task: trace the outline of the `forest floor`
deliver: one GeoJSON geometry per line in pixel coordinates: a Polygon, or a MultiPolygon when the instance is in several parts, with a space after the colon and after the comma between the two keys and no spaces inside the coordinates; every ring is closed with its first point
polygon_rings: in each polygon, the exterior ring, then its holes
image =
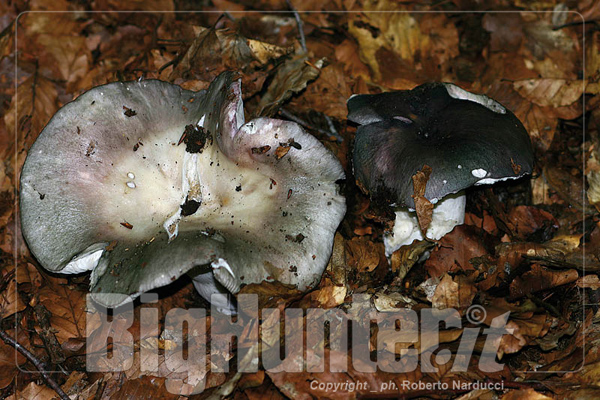
{"type": "MultiPolygon", "coordinates": [[[[348,0],[304,1],[258,0],[221,0],[186,2],[180,0],[12,1],[0,3],[0,154],[0,334],[0,399],[46,399],[58,396],[57,387],[74,399],[216,397],[243,399],[384,397],[486,399],[600,399],[600,155],[600,85],[600,3],[593,0],[575,2],[502,0],[486,2],[447,0],[429,2],[348,0]],[[387,313],[404,307],[417,311],[455,309],[461,317],[460,326],[441,325],[437,340],[424,335],[401,345],[376,323],[360,326],[371,332],[370,351],[378,348],[397,356],[414,349],[421,357],[420,367],[403,373],[366,372],[351,362],[344,372],[285,372],[259,365],[258,371],[239,374],[210,370],[188,375],[163,369],[167,349],[181,345],[165,336],[164,316],[172,308],[211,307],[196,294],[188,278],[160,290],[158,303],[136,307],[134,323],[128,330],[135,340],[133,363],[120,371],[92,371],[86,364],[86,352],[100,336],[85,309],[90,277],[47,274],[30,253],[21,233],[18,214],[19,174],[30,146],[59,108],[94,86],[121,80],[161,79],[194,91],[204,89],[224,70],[239,71],[247,119],[263,116],[296,121],[323,143],[340,161],[348,177],[342,187],[349,209],[335,236],[333,255],[319,285],[307,294],[277,283],[245,286],[242,293],[259,293],[261,308],[336,309],[348,314],[387,313]],[[351,155],[356,126],[347,121],[346,101],[351,95],[406,90],[430,81],[451,82],[471,92],[486,94],[514,112],[531,136],[536,164],[531,177],[490,187],[469,189],[465,222],[434,243],[418,241],[397,251],[389,265],[381,238],[391,222],[354,183],[351,155]],[[482,360],[486,336],[493,319],[508,313],[507,334],[494,341],[499,369],[487,373],[482,360]],[[481,329],[465,371],[452,367],[467,330],[481,329]],[[160,353],[161,367],[156,371],[145,369],[140,350],[151,347],[160,353]],[[138,315],[145,306],[158,310],[160,325],[149,330],[138,315]],[[435,356],[451,350],[452,362],[435,356]],[[15,352],[15,341],[30,353],[15,352]],[[418,261],[426,250],[432,253],[426,261],[418,261]],[[452,384],[480,382],[481,387],[452,384]],[[359,295],[367,302],[352,304],[359,295]],[[422,385],[408,388],[406,382],[422,385]]],[[[250,329],[241,334],[232,354],[221,348],[218,357],[236,360],[238,351],[254,349],[250,329]]],[[[325,346],[329,365],[345,363],[345,352],[325,346]]],[[[279,345],[278,335],[263,342],[262,353],[279,345]]],[[[211,327],[217,317],[207,314],[202,323],[211,327]]]]}

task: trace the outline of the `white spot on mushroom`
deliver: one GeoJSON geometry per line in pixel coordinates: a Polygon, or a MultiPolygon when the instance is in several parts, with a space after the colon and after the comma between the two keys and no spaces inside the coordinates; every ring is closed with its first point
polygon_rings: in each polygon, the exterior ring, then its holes
{"type": "Polygon", "coordinates": [[[136,188],[136,184],[133,182],[130,181],[125,184],[129,187],[129,188],[134,189],[136,188]]]}
{"type": "Polygon", "coordinates": [[[168,242],[170,242],[177,237],[178,233],[178,224],[181,219],[181,209],[178,209],[177,212],[167,219],[163,225],[164,229],[167,231],[168,235],[168,242]]]}
{"type": "Polygon", "coordinates": [[[462,169],[462,165],[458,165],[457,167],[458,169],[462,169]]]}
{"type": "Polygon", "coordinates": [[[135,176],[132,172],[128,172],[127,175],[129,179],[135,179],[135,176]]]}
{"type": "Polygon", "coordinates": [[[505,114],[506,110],[501,104],[485,95],[472,93],[465,90],[456,85],[449,83],[444,83],[445,88],[450,96],[457,99],[471,101],[482,105],[492,111],[501,114],[505,114]]]}
{"type": "Polygon", "coordinates": [[[471,171],[472,175],[478,178],[483,178],[487,175],[487,171],[483,169],[479,168],[480,169],[475,169],[471,171]]]}
{"type": "MultiPolygon", "coordinates": [[[[98,262],[104,251],[103,247],[101,249],[90,253],[85,254],[85,251],[83,256],[79,255],[73,258],[65,267],[61,272],[66,273],[79,273],[94,269],[98,264],[98,262]]],[[[99,246],[97,244],[89,247],[92,248],[99,246]]]]}
{"type": "Polygon", "coordinates": [[[514,176],[516,177],[495,178],[487,178],[481,179],[474,184],[475,186],[489,184],[495,184],[496,182],[500,182],[504,181],[517,179],[521,177],[519,176],[514,176]]]}
{"type": "Polygon", "coordinates": [[[447,184],[447,180],[443,180],[443,184],[447,184]]]}
{"type": "Polygon", "coordinates": [[[225,259],[221,258],[219,258],[216,262],[212,262],[211,265],[212,269],[216,269],[223,268],[228,271],[231,275],[231,276],[235,277],[235,275],[231,268],[225,259]]]}
{"type": "Polygon", "coordinates": [[[405,117],[399,116],[395,116],[392,118],[400,121],[404,123],[411,124],[412,124],[413,121],[410,119],[405,117]]]}

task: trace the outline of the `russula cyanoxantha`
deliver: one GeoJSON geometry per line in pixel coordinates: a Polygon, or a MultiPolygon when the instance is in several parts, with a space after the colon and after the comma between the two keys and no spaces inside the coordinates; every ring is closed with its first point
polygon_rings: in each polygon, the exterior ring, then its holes
{"type": "Polygon", "coordinates": [[[205,91],[191,92],[169,83],[153,80],[112,83],[91,89],[60,109],[43,130],[29,152],[21,174],[20,208],[23,233],[33,254],[44,268],[59,273],[78,273],[91,270],[91,290],[99,303],[112,307],[125,301],[123,294],[135,297],[141,293],[170,283],[187,272],[195,276],[195,287],[208,299],[212,293],[237,292],[242,284],[273,280],[296,285],[301,291],[318,282],[330,255],[334,233],[345,212],[345,200],[338,192],[336,181],[345,177],[340,163],[320,142],[295,123],[265,118],[244,122],[240,82],[234,80],[231,72],[221,74],[205,91]]]}
{"type": "Polygon", "coordinates": [[[423,239],[414,209],[412,176],[428,164],[432,172],[426,185],[425,198],[435,205],[427,236],[437,240],[464,221],[465,198],[464,189],[474,185],[492,184],[499,181],[521,178],[533,171],[533,151],[528,133],[513,113],[489,97],[468,92],[455,85],[447,83],[428,83],[409,90],[370,95],[354,95],[348,101],[348,119],[358,124],[353,155],[354,173],[359,184],[374,198],[382,198],[395,207],[396,217],[393,233],[383,237],[388,257],[401,246],[423,239]]]}

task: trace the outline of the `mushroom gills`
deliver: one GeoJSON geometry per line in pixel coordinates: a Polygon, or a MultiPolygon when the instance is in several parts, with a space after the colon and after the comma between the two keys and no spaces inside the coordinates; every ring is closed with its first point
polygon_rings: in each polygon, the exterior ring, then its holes
{"type": "MultiPolygon", "coordinates": [[[[427,238],[437,240],[453,230],[455,226],[464,223],[464,218],[466,202],[466,196],[463,191],[449,195],[434,204],[432,219],[427,231],[427,238]]],[[[425,240],[419,227],[417,216],[415,210],[404,207],[400,207],[395,213],[396,216],[392,233],[384,235],[385,254],[389,258],[396,250],[405,245],[409,245],[415,240],[425,240]]]]}
{"type": "Polygon", "coordinates": [[[237,304],[234,296],[221,284],[216,280],[213,272],[204,272],[191,277],[195,288],[200,295],[208,301],[220,312],[227,315],[235,315],[237,312],[237,304]]]}

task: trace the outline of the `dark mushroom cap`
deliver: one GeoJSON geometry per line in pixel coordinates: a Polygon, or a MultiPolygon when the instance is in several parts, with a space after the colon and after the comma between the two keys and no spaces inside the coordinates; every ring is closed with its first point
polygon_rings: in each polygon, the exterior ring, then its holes
{"type": "Polygon", "coordinates": [[[382,198],[389,203],[414,208],[412,176],[425,165],[429,165],[433,170],[426,187],[425,197],[433,202],[474,185],[493,183],[498,180],[515,179],[531,173],[533,166],[533,151],[528,133],[514,114],[488,97],[467,92],[452,84],[438,83],[427,83],[409,91],[391,92],[373,95],[354,95],[348,100],[349,120],[359,124],[355,141],[353,159],[355,176],[359,184],[375,198],[382,198]]]}
{"type": "Polygon", "coordinates": [[[330,256],[334,233],[345,212],[345,202],[335,182],[345,176],[338,160],[315,138],[295,123],[261,117],[245,124],[240,84],[227,72],[222,74],[204,91],[192,92],[161,81],[119,82],[93,88],[62,108],[50,121],[31,148],[21,173],[20,203],[23,234],[32,252],[44,268],[58,273],[77,273],[91,270],[91,289],[99,303],[109,306],[121,304],[126,298],[170,283],[180,276],[197,268],[210,273],[230,292],[236,293],[244,283],[256,283],[269,279],[295,285],[302,290],[318,282],[330,256]]]}

